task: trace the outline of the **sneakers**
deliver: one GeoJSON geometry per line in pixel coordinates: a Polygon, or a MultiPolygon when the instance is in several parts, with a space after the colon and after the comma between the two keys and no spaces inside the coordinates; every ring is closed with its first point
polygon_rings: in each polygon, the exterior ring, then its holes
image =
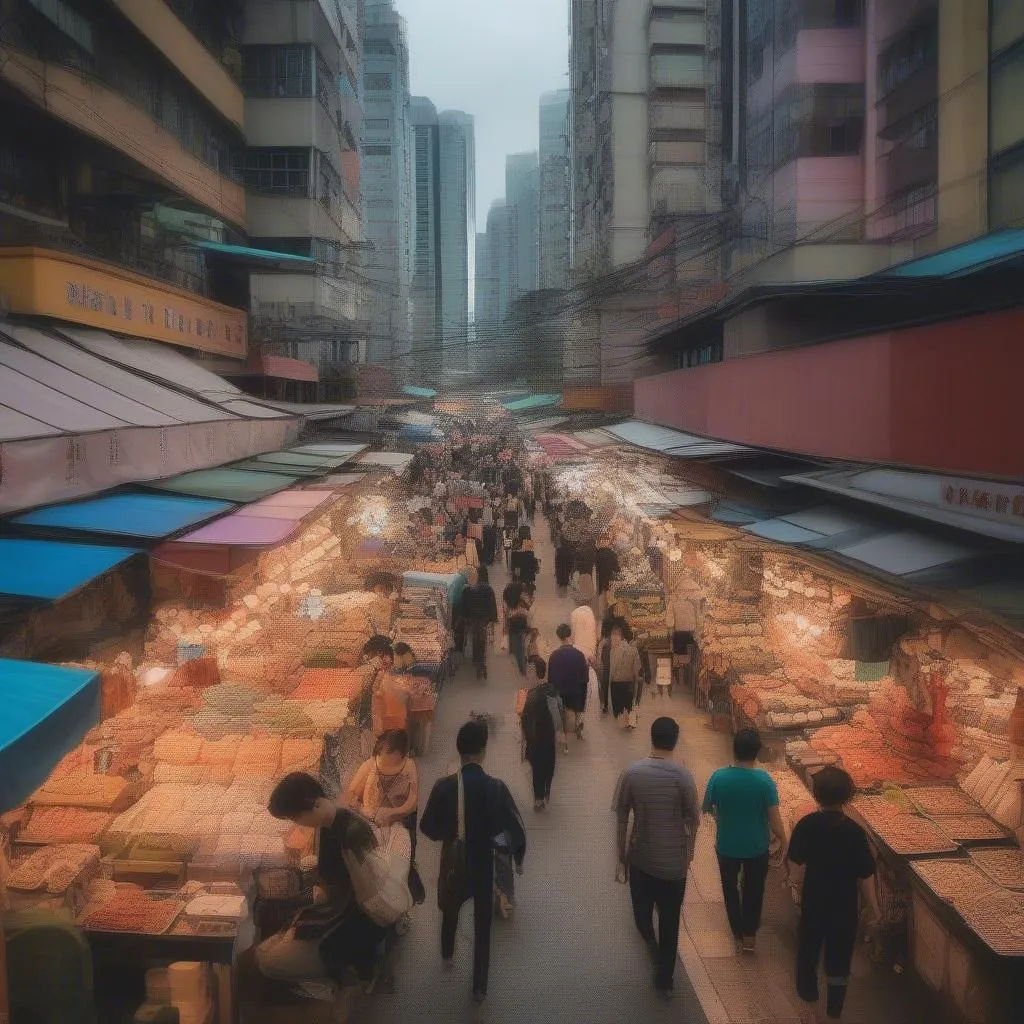
{"type": "Polygon", "coordinates": [[[755,936],[747,936],[743,938],[741,946],[743,954],[752,954],[755,952],[756,944],[755,936]]]}

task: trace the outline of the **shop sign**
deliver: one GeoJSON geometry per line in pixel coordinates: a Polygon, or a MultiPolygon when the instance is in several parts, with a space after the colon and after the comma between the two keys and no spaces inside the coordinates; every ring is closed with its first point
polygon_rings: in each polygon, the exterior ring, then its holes
{"type": "Polygon", "coordinates": [[[1024,489],[983,482],[955,479],[944,479],[942,483],[942,502],[945,507],[965,513],[998,520],[1024,522],[1024,489]]]}
{"type": "Polygon", "coordinates": [[[247,349],[247,317],[245,311],[202,299],[180,290],[161,286],[146,278],[71,255],[36,249],[0,249],[0,296],[5,296],[11,313],[46,317],[212,353],[243,358],[247,349]]]}

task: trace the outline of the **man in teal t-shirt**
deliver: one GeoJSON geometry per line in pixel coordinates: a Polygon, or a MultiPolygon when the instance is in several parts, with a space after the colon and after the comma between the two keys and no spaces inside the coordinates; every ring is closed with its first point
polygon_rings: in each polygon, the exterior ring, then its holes
{"type": "Polygon", "coordinates": [[[728,920],[737,944],[737,952],[753,952],[761,917],[765,884],[769,866],[770,834],[775,834],[784,846],[786,841],[776,784],[769,774],[755,765],[762,745],[756,729],[743,729],[734,736],[734,766],[716,770],[709,779],[703,803],[703,811],[715,817],[717,830],[716,847],[728,920]]]}

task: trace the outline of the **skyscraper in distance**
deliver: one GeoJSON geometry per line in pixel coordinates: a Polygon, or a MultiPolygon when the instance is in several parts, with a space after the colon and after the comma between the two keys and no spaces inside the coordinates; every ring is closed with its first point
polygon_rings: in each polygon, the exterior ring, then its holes
{"type": "Polygon", "coordinates": [[[436,108],[430,100],[422,97],[414,97],[411,102],[413,125],[414,222],[413,291],[413,360],[419,370],[431,371],[435,368],[431,356],[442,337],[441,315],[442,311],[441,292],[442,273],[440,239],[440,165],[439,124],[436,108]]]}
{"type": "Polygon", "coordinates": [[[511,301],[539,288],[540,278],[539,212],[540,180],[538,152],[509,155],[506,161],[506,200],[509,221],[508,225],[513,253],[511,272],[511,301]]]}
{"type": "Polygon", "coordinates": [[[540,150],[539,154],[540,174],[539,231],[540,289],[565,289],[568,284],[570,264],[570,228],[569,89],[542,95],[540,103],[540,150]]]}

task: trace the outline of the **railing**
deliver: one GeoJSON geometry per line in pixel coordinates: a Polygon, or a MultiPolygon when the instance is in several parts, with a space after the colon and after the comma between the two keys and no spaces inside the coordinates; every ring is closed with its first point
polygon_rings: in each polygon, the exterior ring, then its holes
{"type": "Polygon", "coordinates": [[[237,82],[241,85],[243,68],[237,21],[244,14],[244,5],[238,0],[164,0],[170,8],[200,42],[222,65],[237,82]]]}

